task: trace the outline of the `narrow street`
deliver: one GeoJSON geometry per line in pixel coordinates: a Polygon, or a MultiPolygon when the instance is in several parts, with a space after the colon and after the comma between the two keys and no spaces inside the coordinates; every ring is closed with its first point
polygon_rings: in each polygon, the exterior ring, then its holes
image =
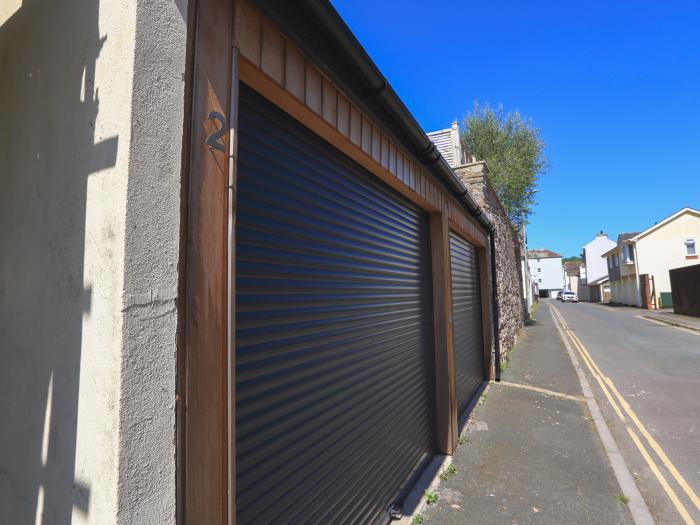
{"type": "Polygon", "coordinates": [[[576,370],[556,324],[553,311],[543,301],[532,324],[524,328],[509,365],[500,382],[491,384],[462,432],[458,448],[452,459],[453,474],[443,465],[443,480],[429,490],[437,495],[437,503],[418,509],[422,517],[412,523],[460,524],[464,523],[495,524],[629,524],[635,522],[625,499],[625,490],[620,487],[604,444],[598,434],[576,370]]]}
{"type": "Polygon", "coordinates": [[[646,311],[633,308],[604,306],[585,303],[573,304],[550,301],[567,326],[590,356],[590,369],[585,358],[579,357],[606,420],[656,522],[663,524],[700,522],[700,501],[697,497],[700,487],[700,334],[651,321],[641,317],[646,311]],[[594,372],[603,379],[604,391],[594,372]]]}
{"type": "Polygon", "coordinates": [[[700,138],[700,2],[468,2],[204,0],[60,1],[0,0],[0,415],[0,525],[527,525],[700,525],[700,190],[697,155],[700,138]]]}
{"type": "Polygon", "coordinates": [[[700,389],[700,334],[641,318],[644,310],[541,300],[535,318],[523,331],[500,383],[491,383],[462,433],[455,456],[442,466],[442,477],[425,493],[437,496],[437,501],[418,510],[425,522],[452,524],[592,523],[687,524],[700,523],[698,492],[700,485],[700,411],[697,400],[700,389]]]}

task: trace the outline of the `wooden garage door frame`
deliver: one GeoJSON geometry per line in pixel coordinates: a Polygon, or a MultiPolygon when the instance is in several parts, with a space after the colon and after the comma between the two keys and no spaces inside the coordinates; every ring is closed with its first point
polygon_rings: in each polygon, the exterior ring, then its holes
{"type": "Polygon", "coordinates": [[[260,72],[235,54],[233,33],[234,2],[230,0],[193,0],[188,7],[188,45],[182,167],[182,209],[180,258],[177,411],[177,523],[235,523],[235,446],[234,381],[229,371],[233,370],[232,298],[236,292],[231,285],[233,272],[236,194],[236,108],[238,79],[245,77],[248,84],[338,149],[361,164],[430,214],[431,257],[433,270],[434,343],[436,376],[436,435],[438,450],[450,455],[457,446],[457,416],[449,273],[449,230],[453,229],[478,246],[481,269],[482,310],[486,370],[494,370],[491,361],[490,289],[488,246],[448,218],[447,211],[436,210],[419,195],[403,186],[387,171],[367,163],[345,139],[328,128],[324,121],[283,92],[260,72]]]}
{"type": "Polygon", "coordinates": [[[233,0],[193,0],[188,7],[188,30],[184,129],[183,134],[179,308],[177,403],[177,523],[235,523],[235,467],[230,454],[236,444],[228,437],[236,434],[229,425],[235,422],[230,401],[234,395],[229,375],[233,355],[228,327],[231,319],[229,277],[233,270],[230,246],[233,241],[235,210],[235,107],[237,79],[237,57],[233,46],[234,4],[233,0]]]}

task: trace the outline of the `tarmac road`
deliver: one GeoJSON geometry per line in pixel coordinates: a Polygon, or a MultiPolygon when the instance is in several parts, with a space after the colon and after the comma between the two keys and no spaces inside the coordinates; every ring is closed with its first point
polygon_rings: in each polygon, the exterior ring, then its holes
{"type": "Polygon", "coordinates": [[[571,332],[583,347],[577,352],[589,355],[590,359],[580,356],[596,397],[616,441],[656,522],[660,524],[700,523],[700,365],[700,334],[639,318],[645,311],[635,308],[611,307],[586,303],[563,303],[548,301],[560,313],[571,332]]]}

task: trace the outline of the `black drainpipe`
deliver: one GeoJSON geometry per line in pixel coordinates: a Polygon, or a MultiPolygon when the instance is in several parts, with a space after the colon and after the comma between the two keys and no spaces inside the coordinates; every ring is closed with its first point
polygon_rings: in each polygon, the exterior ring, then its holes
{"type": "Polygon", "coordinates": [[[489,233],[490,240],[491,254],[492,293],[493,314],[494,336],[495,364],[495,381],[500,382],[501,378],[501,371],[500,362],[501,358],[500,345],[499,320],[500,316],[497,289],[497,282],[495,240],[495,238],[493,227],[489,233]]]}

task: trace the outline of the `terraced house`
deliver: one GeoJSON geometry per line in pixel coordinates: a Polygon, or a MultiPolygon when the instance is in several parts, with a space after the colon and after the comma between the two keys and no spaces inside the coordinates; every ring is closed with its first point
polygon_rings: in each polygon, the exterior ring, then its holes
{"type": "Polygon", "coordinates": [[[617,245],[603,255],[607,260],[613,302],[648,308],[673,307],[670,270],[699,264],[697,243],[700,236],[700,211],[686,207],[651,226],[642,232],[619,234],[617,245]]]}
{"type": "Polygon", "coordinates": [[[528,263],[533,282],[537,285],[540,298],[556,297],[558,291],[565,289],[565,274],[563,262],[563,257],[557,253],[547,249],[533,249],[528,251],[528,263]]]}
{"type": "Polygon", "coordinates": [[[0,522],[111,523],[319,523],[386,522],[405,511],[405,495],[432,456],[454,452],[460,423],[494,370],[498,356],[492,224],[330,4],[229,0],[102,2],[73,0],[59,3],[15,2],[0,12],[1,131],[0,257],[0,410],[12,424],[0,434],[0,522]]]}

